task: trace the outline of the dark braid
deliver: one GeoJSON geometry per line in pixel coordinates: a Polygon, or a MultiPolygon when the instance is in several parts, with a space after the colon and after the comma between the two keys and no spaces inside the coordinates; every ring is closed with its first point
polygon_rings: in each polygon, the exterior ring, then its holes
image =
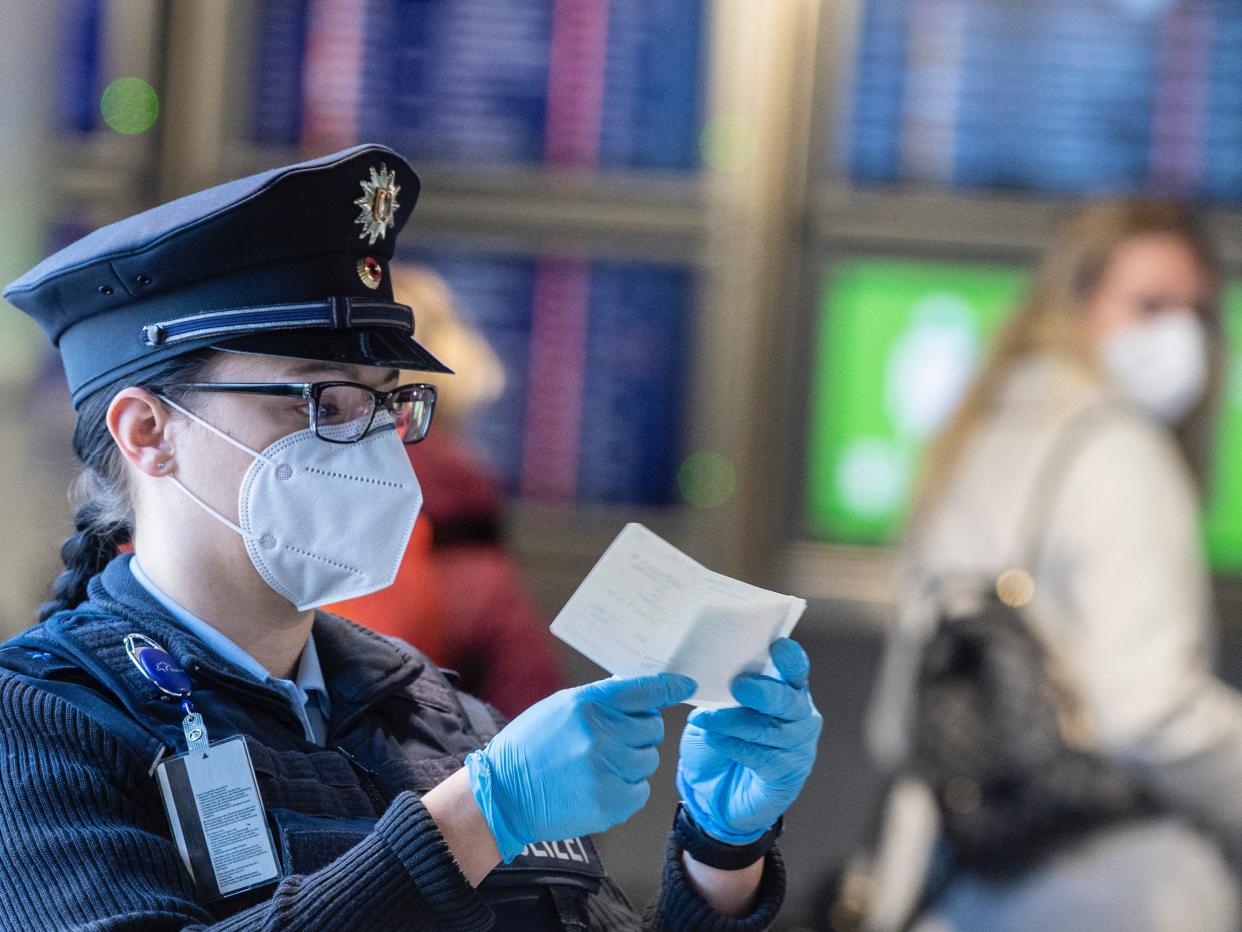
{"type": "Polygon", "coordinates": [[[118,547],[132,538],[134,520],[125,462],[107,427],[106,414],[113,398],[125,387],[137,385],[159,393],[175,396],[181,393],[171,387],[177,383],[202,380],[217,354],[211,350],[203,350],[172,358],[157,367],[107,385],[88,396],[79,407],[73,440],[74,452],[84,465],[71,489],[70,498],[78,503],[74,515],[75,532],[64,541],[60,552],[65,567],[52,584],[52,599],[39,606],[38,617],[41,622],[59,611],[75,607],[86,598],[87,583],[116,555],[118,547]]]}
{"type": "Polygon", "coordinates": [[[52,599],[40,605],[38,615],[41,622],[62,609],[72,608],[84,600],[89,579],[103,568],[129,536],[129,529],[125,523],[113,523],[107,519],[107,510],[94,500],[86,500],[79,505],[74,514],[75,532],[64,540],[60,552],[65,569],[56,577],[52,587],[52,599]]]}

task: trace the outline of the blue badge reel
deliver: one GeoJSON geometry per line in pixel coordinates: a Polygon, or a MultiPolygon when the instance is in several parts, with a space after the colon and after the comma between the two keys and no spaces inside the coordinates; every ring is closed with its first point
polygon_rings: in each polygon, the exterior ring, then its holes
{"type": "Polygon", "coordinates": [[[182,724],[188,750],[164,760],[155,769],[175,842],[200,896],[208,902],[273,882],[280,873],[246,742],[241,734],[211,744],[204,721],[191,702],[192,680],[180,663],[161,646],[144,635],[134,633],[125,636],[125,650],[137,669],[163,696],[180,701],[185,717],[182,724]]]}

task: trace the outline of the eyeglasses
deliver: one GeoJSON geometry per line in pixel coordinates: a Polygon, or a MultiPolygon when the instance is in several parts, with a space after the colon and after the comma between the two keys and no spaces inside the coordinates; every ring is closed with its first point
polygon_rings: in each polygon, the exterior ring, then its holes
{"type": "Polygon", "coordinates": [[[306,400],[310,427],[320,439],[334,443],[347,444],[357,442],[367,435],[377,410],[382,408],[390,413],[402,443],[411,444],[424,440],[431,422],[437,395],[435,386],[419,383],[401,385],[385,393],[363,384],[345,381],[322,381],[310,383],[226,382],[181,383],[174,387],[197,391],[238,393],[301,398],[306,400]]]}

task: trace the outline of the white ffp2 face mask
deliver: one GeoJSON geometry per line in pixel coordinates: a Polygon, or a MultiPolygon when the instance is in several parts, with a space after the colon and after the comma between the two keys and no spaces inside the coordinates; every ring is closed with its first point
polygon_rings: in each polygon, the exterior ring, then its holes
{"type": "Polygon", "coordinates": [[[1208,335],[1199,315],[1190,310],[1162,312],[1147,320],[1128,326],[1106,338],[1102,347],[1103,360],[1116,385],[1137,406],[1167,424],[1177,424],[1203,396],[1208,377],[1208,335]]]}
{"type": "Polygon", "coordinates": [[[199,506],[243,537],[251,562],[269,586],[301,610],[373,593],[393,583],[424,498],[404,447],[387,412],[377,411],[371,433],[355,443],[337,444],[321,440],[309,428],[282,437],[259,453],[169,399],[162,399],[187,417],[254,458],[241,483],[238,494],[239,525],[232,522],[184,486],[175,476],[168,477],[199,506]]]}

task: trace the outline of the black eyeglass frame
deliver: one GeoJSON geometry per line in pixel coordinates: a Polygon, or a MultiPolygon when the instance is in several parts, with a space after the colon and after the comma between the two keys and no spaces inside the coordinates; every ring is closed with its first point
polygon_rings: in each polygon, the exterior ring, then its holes
{"type": "Polygon", "coordinates": [[[429,410],[423,430],[415,439],[402,441],[409,446],[425,439],[433,419],[437,395],[437,387],[427,383],[408,383],[400,385],[389,391],[381,391],[364,384],[345,380],[326,381],[299,383],[239,382],[198,382],[178,383],[169,387],[194,391],[223,392],[283,397],[298,397],[307,401],[310,426],[317,438],[327,442],[345,445],[358,442],[368,435],[376,412],[382,408],[393,414],[390,403],[399,393],[413,389],[421,390],[429,410]],[[334,439],[320,433],[318,423],[319,402],[323,392],[330,388],[341,386],[361,389],[371,394],[374,401],[368,423],[357,438],[347,440],[334,439]]]}

